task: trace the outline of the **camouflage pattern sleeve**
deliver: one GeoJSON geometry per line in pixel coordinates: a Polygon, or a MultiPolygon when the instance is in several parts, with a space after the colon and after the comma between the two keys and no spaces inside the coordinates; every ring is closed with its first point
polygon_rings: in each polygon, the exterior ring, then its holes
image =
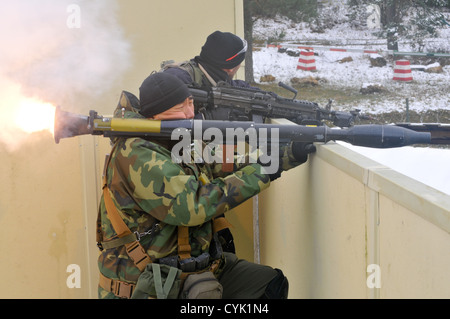
{"type": "Polygon", "coordinates": [[[141,138],[128,138],[120,141],[112,157],[111,164],[108,170],[108,177],[109,185],[118,204],[124,209],[128,209],[144,211],[166,224],[192,226],[200,225],[236,206],[260,192],[269,185],[269,178],[260,172],[261,168],[259,164],[249,164],[226,176],[215,178],[207,164],[201,164],[206,167],[196,164],[172,163],[170,150],[160,145],[141,138]]]}

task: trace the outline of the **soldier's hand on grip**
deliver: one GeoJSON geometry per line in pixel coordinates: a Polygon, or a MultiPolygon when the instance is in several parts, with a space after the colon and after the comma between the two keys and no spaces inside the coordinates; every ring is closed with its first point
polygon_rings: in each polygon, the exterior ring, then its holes
{"type": "Polygon", "coordinates": [[[308,154],[315,153],[316,149],[315,145],[311,143],[301,142],[291,142],[280,147],[280,162],[279,168],[277,172],[269,175],[270,180],[272,181],[280,177],[282,172],[298,166],[306,162],[308,158],[308,154]]]}

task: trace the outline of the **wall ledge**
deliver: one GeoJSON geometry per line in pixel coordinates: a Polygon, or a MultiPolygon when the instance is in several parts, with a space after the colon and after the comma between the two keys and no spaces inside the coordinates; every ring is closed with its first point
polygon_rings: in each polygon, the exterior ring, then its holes
{"type": "Polygon", "coordinates": [[[450,234],[450,196],[419,181],[402,174],[371,159],[365,156],[334,142],[325,144],[317,143],[317,151],[313,156],[321,159],[356,179],[372,190],[391,199],[450,234]]]}

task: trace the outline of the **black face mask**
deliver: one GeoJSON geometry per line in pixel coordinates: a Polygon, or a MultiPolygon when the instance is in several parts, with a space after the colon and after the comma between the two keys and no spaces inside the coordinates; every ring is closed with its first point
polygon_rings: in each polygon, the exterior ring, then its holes
{"type": "Polygon", "coordinates": [[[222,69],[209,64],[203,60],[200,56],[196,56],[194,60],[195,60],[196,63],[201,64],[208,73],[214,80],[216,83],[221,81],[228,82],[230,81],[228,74],[222,69]]]}

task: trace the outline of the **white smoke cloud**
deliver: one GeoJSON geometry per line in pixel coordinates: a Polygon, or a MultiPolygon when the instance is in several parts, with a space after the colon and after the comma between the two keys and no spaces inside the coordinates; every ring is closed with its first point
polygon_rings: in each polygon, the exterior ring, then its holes
{"type": "Polygon", "coordinates": [[[130,65],[130,47],[124,36],[117,17],[119,7],[117,1],[113,0],[1,0],[0,5],[0,38],[2,43],[0,54],[0,109],[2,113],[0,120],[1,131],[0,140],[4,142],[14,135],[16,130],[9,116],[14,114],[15,102],[26,97],[56,104],[69,101],[76,105],[77,96],[99,97],[110,88],[130,65]]]}

